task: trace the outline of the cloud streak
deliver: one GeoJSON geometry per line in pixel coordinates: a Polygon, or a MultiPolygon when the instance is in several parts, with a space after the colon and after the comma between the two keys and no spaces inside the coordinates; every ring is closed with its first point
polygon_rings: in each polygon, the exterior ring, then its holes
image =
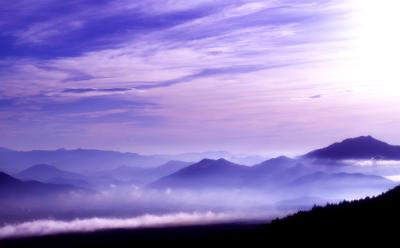
{"type": "Polygon", "coordinates": [[[191,225],[222,223],[243,219],[243,216],[236,216],[228,214],[209,212],[194,212],[192,213],[182,213],[159,215],[149,215],[151,214],[130,218],[98,218],[78,219],[70,221],[50,220],[40,220],[11,225],[0,227],[0,239],[22,237],[37,236],[66,233],[81,232],[90,232],[109,229],[121,229],[165,227],[191,225]]]}
{"type": "Polygon", "coordinates": [[[107,88],[103,89],[85,88],[68,88],[61,91],[64,93],[75,93],[77,94],[95,92],[124,92],[129,91],[132,89],[126,88],[107,88]]]}

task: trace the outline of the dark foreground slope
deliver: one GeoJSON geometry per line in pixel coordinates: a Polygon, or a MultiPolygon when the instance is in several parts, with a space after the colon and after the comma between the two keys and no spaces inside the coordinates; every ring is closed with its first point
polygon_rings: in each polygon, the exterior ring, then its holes
{"type": "Polygon", "coordinates": [[[248,247],[255,246],[273,247],[289,244],[295,244],[296,246],[311,245],[322,247],[329,245],[341,246],[345,244],[369,245],[376,244],[383,245],[387,243],[396,241],[398,236],[398,230],[397,226],[400,222],[400,188],[399,187],[377,197],[351,202],[345,202],[338,205],[330,205],[323,207],[315,207],[311,211],[298,213],[280,220],[276,220],[269,224],[238,224],[203,226],[180,227],[170,228],[156,228],[133,230],[114,230],[80,234],[70,234],[12,240],[0,241],[0,247],[139,247],[151,245],[196,247],[204,247],[212,245],[234,246],[241,245],[248,247]]]}

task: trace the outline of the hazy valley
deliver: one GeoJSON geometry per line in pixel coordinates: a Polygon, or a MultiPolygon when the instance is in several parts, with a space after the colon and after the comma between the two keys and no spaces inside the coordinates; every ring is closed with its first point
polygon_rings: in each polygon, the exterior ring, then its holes
{"type": "Polygon", "coordinates": [[[0,153],[1,166],[4,171],[10,172],[13,163],[18,164],[19,172],[0,174],[0,223],[0,234],[1,238],[125,227],[132,228],[154,226],[211,223],[250,222],[264,222],[319,205],[374,196],[393,188],[397,184],[393,179],[400,174],[400,162],[395,162],[400,152],[400,147],[387,144],[368,136],[351,139],[293,158],[283,156],[266,160],[250,166],[233,163],[224,158],[214,159],[206,158],[193,162],[174,160],[160,161],[161,165],[146,164],[140,155],[130,157],[122,153],[78,150],[72,151],[40,151],[40,162],[45,163],[26,167],[27,158],[35,157],[38,152],[20,152],[3,149],[0,153]],[[85,221],[85,225],[71,225],[78,220],[85,221]],[[67,162],[56,165],[54,161],[61,161],[64,155],[67,162]],[[99,167],[94,161],[106,160],[99,167]],[[137,156],[142,162],[139,168],[137,156]],[[23,228],[31,222],[29,229],[23,228]],[[354,154],[347,152],[355,150],[354,154]]]}

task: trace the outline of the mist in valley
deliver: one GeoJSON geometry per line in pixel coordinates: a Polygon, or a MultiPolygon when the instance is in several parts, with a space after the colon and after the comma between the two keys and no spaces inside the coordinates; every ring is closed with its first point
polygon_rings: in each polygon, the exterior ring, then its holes
{"type": "Polygon", "coordinates": [[[35,165],[10,175],[4,173],[0,176],[3,186],[0,190],[0,238],[42,235],[71,232],[83,232],[119,228],[134,228],[225,223],[267,223],[273,219],[311,208],[315,205],[322,205],[378,195],[394,187],[396,183],[392,176],[400,174],[400,162],[393,160],[346,160],[318,159],[301,156],[293,158],[281,156],[250,166],[240,165],[224,159],[205,159],[195,162],[170,161],[157,166],[138,168],[134,166],[123,166],[84,173],[77,171],[71,171],[51,165],[35,165]]]}

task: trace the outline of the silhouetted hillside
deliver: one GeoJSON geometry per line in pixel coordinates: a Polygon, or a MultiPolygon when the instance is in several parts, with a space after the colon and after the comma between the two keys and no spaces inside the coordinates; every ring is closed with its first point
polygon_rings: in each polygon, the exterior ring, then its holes
{"type": "Polygon", "coordinates": [[[376,197],[349,202],[343,202],[339,204],[333,204],[322,207],[315,207],[310,211],[298,213],[280,220],[273,221],[266,229],[270,232],[276,234],[288,233],[289,234],[297,233],[302,234],[312,234],[319,235],[326,238],[342,240],[349,238],[350,240],[362,242],[375,240],[387,241],[394,240],[395,236],[392,236],[400,220],[400,186],[393,189],[376,197]]]}

